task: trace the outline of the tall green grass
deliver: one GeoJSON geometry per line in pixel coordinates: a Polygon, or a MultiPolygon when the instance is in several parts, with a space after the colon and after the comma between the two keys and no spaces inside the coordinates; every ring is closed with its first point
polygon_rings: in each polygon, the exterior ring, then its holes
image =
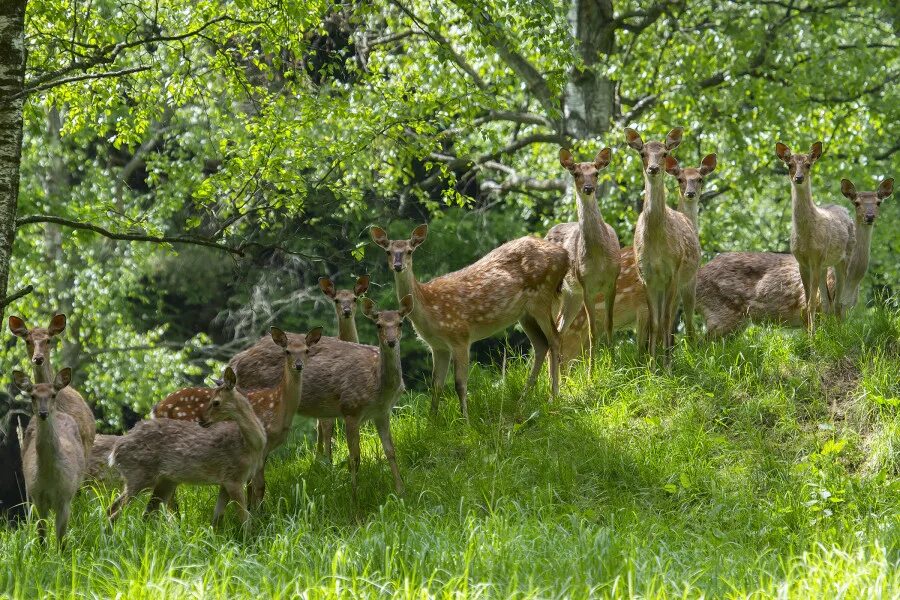
{"type": "Polygon", "coordinates": [[[208,525],[216,491],[211,488],[181,488],[181,513],[140,519],[145,500],[133,503],[112,529],[103,516],[115,490],[86,490],[77,497],[67,550],[38,545],[34,524],[0,531],[0,594],[18,598],[76,596],[144,598],[215,597],[421,597],[824,597],[897,596],[900,592],[900,482],[900,312],[859,312],[847,323],[825,320],[813,340],[800,331],[753,326],[742,335],[711,344],[679,345],[670,370],[647,368],[624,343],[613,357],[603,354],[592,375],[581,366],[568,374],[557,402],[547,402],[547,381],[523,403],[518,402],[528,366],[523,358],[501,368],[474,367],[469,381],[471,424],[460,422],[457,400],[448,386],[438,417],[430,419],[425,395],[409,393],[391,421],[407,495],[397,499],[374,429],[364,431],[359,508],[352,507],[342,439],[333,469],[313,459],[310,422],[298,420],[294,437],[269,461],[267,498],[250,535],[244,537],[229,510],[228,524],[218,532],[208,525]]]}

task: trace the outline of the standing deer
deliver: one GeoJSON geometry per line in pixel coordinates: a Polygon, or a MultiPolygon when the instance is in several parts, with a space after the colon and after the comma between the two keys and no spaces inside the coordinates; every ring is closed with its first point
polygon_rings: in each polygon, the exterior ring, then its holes
{"type": "MultiPolygon", "coordinates": [[[[304,336],[288,335],[276,326],[270,329],[271,340],[281,351],[281,374],[277,385],[247,392],[247,399],[266,431],[266,445],[262,464],[255,474],[248,488],[249,501],[252,506],[258,506],[263,500],[265,489],[265,462],[269,454],[284,443],[288,436],[302,394],[303,368],[321,337],[321,328],[315,328],[304,336]]],[[[153,418],[170,418],[182,420],[202,421],[202,414],[216,390],[206,388],[187,388],[191,390],[186,396],[179,393],[172,394],[153,408],[153,418]]]]}
{"type": "Polygon", "coordinates": [[[843,291],[847,273],[847,264],[852,254],[855,243],[853,224],[846,209],[837,205],[817,206],[813,201],[811,193],[810,172],[813,165],[822,155],[822,143],[817,141],[812,146],[808,154],[792,154],[789,148],[781,142],[776,143],[776,154],[788,167],[791,184],[792,212],[791,253],[797,258],[806,299],[806,315],[807,327],[811,334],[815,331],[815,315],[817,303],[817,292],[821,293],[823,306],[826,312],[834,312],[840,319],[842,315],[843,291]],[[828,266],[834,266],[835,285],[833,306],[826,284],[828,266]]]}
{"type": "MultiPolygon", "coordinates": [[[[350,455],[349,463],[353,497],[356,502],[356,475],[360,460],[359,429],[362,423],[370,419],[374,421],[394,477],[396,491],[403,494],[403,485],[396,462],[389,426],[390,411],[404,390],[400,358],[401,323],[413,310],[413,296],[406,296],[400,301],[400,311],[376,311],[370,300],[364,299],[363,309],[366,316],[375,322],[378,329],[379,347],[345,342],[332,337],[322,337],[304,370],[304,383],[298,413],[315,418],[344,418],[350,455]]],[[[235,356],[230,363],[242,382],[246,376],[249,386],[257,386],[271,380],[279,357],[277,347],[270,336],[264,336],[253,346],[235,356]]],[[[297,334],[287,333],[288,340],[297,334]]]]}
{"type": "Polygon", "coordinates": [[[892,195],[894,181],[891,177],[882,181],[875,192],[857,192],[852,182],[847,179],[841,179],[841,193],[855,205],[855,245],[848,264],[843,297],[839,298],[843,307],[849,310],[855,306],[858,300],[860,284],[868,269],[873,227],[878,214],[878,210],[882,201],[892,195]]]}
{"type": "Polygon", "coordinates": [[[425,283],[419,283],[413,271],[412,253],[426,240],[427,225],[416,226],[409,240],[390,240],[384,229],[376,226],[370,229],[374,242],[387,252],[388,266],[393,270],[398,299],[410,294],[415,301],[410,318],[417,333],[431,347],[433,362],[431,411],[436,414],[451,358],[454,365],[455,385],[463,418],[468,420],[467,385],[470,347],[472,343],[505,329],[517,321],[521,324],[535,351],[534,363],[523,394],[533,387],[549,350],[551,387],[553,398],[558,394],[559,338],[555,325],[559,294],[569,263],[567,251],[557,244],[532,237],[523,237],[503,244],[473,264],[425,283]]]}
{"type": "Polygon", "coordinates": [[[249,525],[244,485],[263,463],[266,444],[265,429],[244,395],[237,390],[235,373],[226,366],[223,383],[217,387],[202,416],[204,420],[214,424],[204,428],[197,422],[161,418],[141,421],[116,444],[111,456],[111,465],[117,468],[125,481],[124,491],[111,505],[108,512],[111,523],[115,521],[129,501],[144,490],[152,490],[152,497],[146,508],[145,516],[157,510],[162,503],[169,501],[178,483],[220,485],[220,490],[213,517],[213,526],[220,524],[229,497],[237,503],[238,517],[242,524],[249,525]]]}
{"type": "MultiPolygon", "coordinates": [[[[319,284],[324,294],[332,300],[334,304],[338,325],[338,339],[359,344],[358,334],[355,323],[355,316],[358,298],[367,292],[370,281],[368,274],[358,277],[353,290],[343,289],[338,291],[331,279],[323,277],[319,279],[319,284]]],[[[316,451],[317,455],[324,456],[328,463],[332,464],[332,443],[334,428],[334,420],[320,419],[317,423],[317,436],[316,451]]]]}
{"type": "Polygon", "coordinates": [[[564,334],[579,313],[586,312],[591,342],[589,346],[589,365],[593,368],[595,350],[599,340],[598,313],[593,300],[599,292],[604,294],[604,326],[607,342],[611,349],[613,342],[613,313],[616,296],[616,283],[620,270],[620,247],[617,235],[612,227],[604,222],[594,193],[598,188],[598,173],[610,163],[611,150],[607,147],[601,150],[592,162],[576,163],[570,151],[566,149],[559,149],[560,164],[571,173],[574,179],[578,218],[578,223],[562,223],[551,228],[546,237],[548,241],[560,244],[566,249],[569,259],[569,268],[562,291],[562,306],[559,327],[560,335],[564,334]]]}
{"type": "MultiPolygon", "coordinates": [[[[678,294],[684,305],[685,323],[690,323],[693,318],[697,271],[699,267],[700,253],[696,230],[688,217],[669,208],[666,203],[663,170],[664,162],[670,151],[681,143],[683,128],[676,128],[670,131],[664,142],[643,142],[638,132],[626,127],[625,135],[628,145],[639,153],[642,160],[645,183],[645,202],[637,223],[635,234],[635,253],[640,276],[646,288],[649,311],[649,346],[651,354],[655,354],[659,345],[664,346],[667,361],[673,341],[671,334],[678,294]]],[[[688,331],[689,335],[693,333],[692,325],[688,331]]]]}
{"type": "Polygon", "coordinates": [[[53,383],[32,383],[22,371],[13,371],[15,386],[30,395],[34,414],[29,423],[24,436],[22,461],[27,495],[37,510],[39,536],[43,542],[46,537],[46,520],[51,510],[55,513],[56,536],[59,547],[63,546],[71,509],[71,502],[80,485],[86,470],[86,460],[77,422],[74,418],[62,410],[61,393],[71,382],[71,369],[65,367],[53,379],[53,383]]]}
{"type": "MultiPolygon", "coordinates": [[[[638,346],[641,352],[647,342],[647,323],[648,317],[646,290],[640,280],[633,246],[621,249],[621,270],[616,283],[616,296],[613,317],[613,328],[617,330],[629,328],[635,329],[638,346]]],[[[694,225],[695,231],[699,232],[698,221],[698,202],[703,193],[704,178],[716,169],[716,154],[710,154],[703,158],[700,166],[695,168],[681,168],[672,156],[666,158],[666,171],[678,180],[680,193],[678,211],[685,215],[694,225]]],[[[582,313],[574,319],[571,327],[565,332],[561,332],[562,362],[566,364],[573,360],[587,344],[588,336],[586,320],[582,313]]],[[[595,307],[600,317],[605,317],[605,295],[601,292],[595,296],[595,307]]],[[[685,325],[693,325],[692,318],[685,325]]]]}
{"type": "MultiPolygon", "coordinates": [[[[53,338],[63,332],[66,327],[66,315],[58,314],[52,318],[48,327],[28,329],[23,319],[17,316],[10,316],[8,320],[9,329],[16,336],[24,339],[28,357],[32,364],[34,383],[50,383],[54,382],[50,356],[53,338]]],[[[73,388],[67,386],[57,395],[56,403],[60,410],[71,416],[77,424],[86,462],[90,460],[91,448],[96,431],[96,425],[93,413],[81,395],[73,388]]]]}

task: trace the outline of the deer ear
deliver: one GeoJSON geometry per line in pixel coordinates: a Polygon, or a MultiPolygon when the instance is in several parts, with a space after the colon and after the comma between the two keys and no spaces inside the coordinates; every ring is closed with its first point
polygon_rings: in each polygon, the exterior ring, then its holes
{"type": "Polygon", "coordinates": [[[231,390],[235,388],[237,381],[236,375],[234,371],[231,366],[226,366],[223,376],[223,387],[227,390],[231,390]]]}
{"type": "Polygon", "coordinates": [[[559,153],[559,159],[561,166],[570,171],[575,168],[575,162],[573,156],[569,150],[564,148],[560,148],[559,153]]]}
{"type": "Polygon", "coordinates": [[[821,141],[817,141],[811,146],[809,155],[812,161],[817,161],[821,157],[823,150],[823,146],[821,141]]]}
{"type": "Polygon", "coordinates": [[[57,392],[68,386],[71,382],[72,376],[72,369],[68,367],[65,367],[58,372],[54,380],[53,384],[54,388],[57,392]]]}
{"type": "Polygon", "coordinates": [[[288,346],[288,340],[287,336],[283,330],[277,327],[270,327],[270,334],[274,342],[280,347],[285,348],[288,346]]]}
{"type": "Polygon", "coordinates": [[[421,224],[414,229],[409,240],[411,245],[413,249],[417,248],[420,244],[424,242],[426,238],[428,230],[427,224],[421,224]]]}
{"type": "Polygon", "coordinates": [[[671,150],[677,147],[681,143],[683,134],[683,128],[681,127],[674,128],[667,134],[665,142],[665,146],[667,150],[671,150]]]}
{"type": "Polygon", "coordinates": [[[665,161],[665,169],[667,173],[673,176],[678,177],[681,173],[681,169],[678,162],[674,157],[670,156],[666,156],[665,161]]]}
{"type": "Polygon", "coordinates": [[[306,337],[306,341],[307,347],[312,346],[316,344],[321,340],[323,329],[322,327],[315,327],[307,333],[306,337]]]}
{"type": "Polygon", "coordinates": [[[609,147],[605,147],[598,153],[594,160],[594,165],[598,170],[603,169],[608,166],[611,160],[611,150],[609,147]]]}
{"type": "Polygon", "coordinates": [[[776,154],[779,159],[785,162],[789,160],[791,156],[791,152],[789,148],[784,144],[780,142],[777,142],[775,148],[776,154]]]}
{"type": "Polygon", "coordinates": [[[629,128],[625,128],[624,131],[627,144],[632,148],[640,152],[643,147],[643,142],[639,133],[635,129],[629,128]]]}
{"type": "Polygon", "coordinates": [[[61,333],[65,330],[66,326],[66,318],[65,314],[57,314],[52,318],[48,327],[48,332],[51,337],[57,335],[61,333]]]}
{"type": "Polygon", "coordinates": [[[857,196],[857,192],[853,183],[849,180],[845,178],[841,180],[841,193],[847,198],[853,202],[857,196]]]}
{"type": "Polygon", "coordinates": [[[216,385],[214,386],[220,387],[224,386],[224,382],[225,383],[223,379],[216,378],[212,378],[212,382],[216,385]]]}
{"type": "Polygon", "coordinates": [[[368,318],[373,321],[377,319],[378,312],[375,309],[375,303],[369,298],[364,298],[362,306],[363,314],[368,318]]]}
{"type": "Polygon", "coordinates": [[[409,294],[408,294],[402,298],[400,302],[400,310],[399,312],[401,319],[406,317],[413,309],[413,297],[409,294]]]}
{"type": "Polygon", "coordinates": [[[714,153],[708,155],[704,157],[701,163],[700,171],[703,176],[707,175],[715,170],[717,166],[717,155],[714,153]]]}
{"type": "Polygon", "coordinates": [[[389,248],[390,241],[385,230],[377,226],[372,226],[370,229],[370,233],[373,240],[376,244],[386,250],[389,248]]]}
{"type": "Polygon", "coordinates": [[[25,392],[30,392],[33,387],[32,383],[25,373],[17,369],[13,371],[13,380],[16,387],[21,390],[25,392]]]}
{"type": "Polygon", "coordinates": [[[318,281],[320,288],[325,295],[333,299],[335,296],[336,292],[334,284],[329,278],[325,277],[321,277],[318,281]]]}
{"type": "Polygon", "coordinates": [[[365,294],[369,286],[370,278],[368,274],[358,277],[356,284],[354,288],[354,295],[359,296],[365,294]]]}
{"type": "Polygon", "coordinates": [[[893,191],[893,186],[894,182],[893,178],[888,178],[881,182],[876,192],[877,197],[882,200],[892,195],[893,191]]]}
{"type": "Polygon", "coordinates": [[[13,334],[18,337],[24,338],[28,335],[28,330],[24,321],[24,320],[17,316],[10,316],[8,320],[9,329],[13,334]]]}

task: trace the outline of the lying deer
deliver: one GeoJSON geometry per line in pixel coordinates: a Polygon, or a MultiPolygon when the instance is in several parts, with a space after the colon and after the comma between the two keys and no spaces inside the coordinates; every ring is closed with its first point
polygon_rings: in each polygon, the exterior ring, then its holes
{"type": "MultiPolygon", "coordinates": [[[[363,422],[370,419],[374,421],[393,475],[397,493],[403,493],[403,485],[397,465],[390,430],[389,417],[392,408],[404,390],[400,357],[401,324],[413,309],[413,299],[408,295],[401,300],[400,311],[376,311],[371,300],[363,299],[363,310],[366,317],[374,321],[378,329],[379,347],[351,343],[324,336],[304,369],[304,383],[298,413],[315,418],[344,418],[350,455],[350,468],[353,498],[355,502],[357,471],[360,462],[359,429],[363,422]]],[[[249,386],[264,385],[272,379],[278,359],[277,347],[270,336],[264,336],[253,346],[234,357],[230,363],[243,383],[245,375],[249,386]]],[[[289,341],[297,334],[287,333],[289,341]]]]}
{"type": "MultiPolygon", "coordinates": [[[[303,369],[316,345],[321,338],[321,328],[315,328],[304,336],[288,336],[279,328],[271,327],[270,338],[281,351],[281,373],[277,385],[247,392],[247,399],[266,430],[266,445],[262,464],[253,477],[249,487],[249,498],[252,506],[258,506],[263,500],[265,489],[265,462],[269,454],[285,442],[289,434],[293,418],[302,394],[303,369]]],[[[193,388],[188,400],[176,394],[171,395],[154,407],[153,413],[156,418],[164,417],[202,422],[202,416],[215,391],[205,388],[193,388]]]]}
{"type": "MultiPolygon", "coordinates": [[[[27,328],[24,320],[17,316],[9,316],[8,323],[11,332],[25,341],[27,354],[32,364],[34,383],[50,383],[54,381],[50,358],[52,340],[66,329],[66,315],[57,313],[51,320],[47,328],[27,328]]],[[[77,423],[86,463],[90,458],[91,448],[96,432],[96,425],[93,413],[83,398],[73,387],[65,386],[58,395],[56,403],[61,411],[71,416],[77,423]]]]}
{"type": "Polygon", "coordinates": [[[598,185],[598,172],[610,164],[611,148],[604,148],[598,153],[593,162],[576,163],[570,151],[560,148],[559,157],[561,165],[570,172],[574,179],[577,206],[578,222],[559,224],[550,229],[546,237],[548,241],[560,244],[566,249],[569,259],[569,267],[562,290],[562,306],[559,322],[559,334],[563,335],[578,315],[586,312],[591,342],[589,346],[589,364],[593,369],[594,351],[599,339],[599,317],[594,300],[599,292],[604,295],[603,325],[608,345],[612,347],[614,322],[613,313],[616,296],[616,283],[620,270],[620,246],[615,230],[603,220],[595,195],[598,185]]]}
{"type": "Polygon", "coordinates": [[[791,184],[792,214],[791,251],[799,264],[806,301],[806,318],[808,331],[815,332],[815,315],[817,303],[817,291],[821,294],[824,309],[841,317],[845,282],[847,275],[847,266],[855,244],[855,235],[852,222],[846,208],[836,205],[817,206],[812,200],[810,178],[810,170],[822,153],[822,142],[814,142],[808,154],[793,154],[785,144],[778,142],[776,146],[776,154],[788,167],[791,184]],[[833,303],[826,286],[827,268],[834,267],[835,286],[833,303]]]}
{"type": "Polygon", "coordinates": [[[681,127],[670,131],[664,142],[643,142],[638,132],[626,127],[625,135],[628,145],[639,153],[642,160],[645,183],[645,202],[636,227],[634,245],[639,272],[646,289],[650,316],[649,325],[649,349],[654,355],[660,345],[666,350],[666,359],[674,341],[671,334],[678,297],[682,299],[686,324],[693,319],[696,282],[696,275],[699,268],[700,250],[696,230],[688,217],[669,208],[666,203],[663,175],[664,162],[670,152],[680,144],[683,132],[681,127]]]}
{"type": "Polygon", "coordinates": [[[398,300],[410,294],[415,301],[410,318],[417,333],[430,346],[433,361],[431,410],[436,413],[451,359],[454,365],[455,385],[463,418],[468,420],[467,387],[470,347],[473,342],[490,336],[519,321],[535,350],[534,363],[522,395],[533,387],[548,352],[550,356],[551,393],[554,398],[558,394],[559,338],[555,325],[561,287],[569,266],[567,251],[557,244],[532,237],[523,237],[503,244],[473,264],[425,283],[419,283],[413,271],[413,252],[426,240],[427,224],[415,227],[409,240],[390,240],[382,227],[371,227],[373,242],[386,251],[389,268],[393,269],[398,300]]]}
{"type": "Polygon", "coordinates": [[[207,428],[194,421],[159,419],[141,421],[116,444],[111,455],[111,463],[121,474],[125,482],[124,490],[107,511],[111,522],[115,521],[129,501],[144,490],[152,490],[152,496],[144,516],[156,511],[163,502],[168,502],[177,485],[184,483],[198,485],[220,485],[220,490],[213,516],[213,526],[220,523],[229,497],[237,503],[238,517],[242,524],[249,525],[249,516],[244,489],[245,482],[262,466],[266,445],[265,429],[246,398],[236,387],[237,380],[232,369],[226,366],[223,383],[216,388],[201,417],[212,424],[207,428]]]}
{"type": "Polygon", "coordinates": [[[71,382],[71,369],[63,368],[53,379],[53,383],[32,383],[22,371],[13,370],[14,385],[31,396],[34,415],[29,422],[24,437],[22,460],[27,495],[37,511],[39,536],[43,542],[46,537],[46,519],[51,511],[55,512],[56,537],[60,548],[64,545],[63,539],[66,532],[71,510],[72,500],[80,485],[86,470],[84,448],[76,420],[63,410],[62,393],[71,382]]]}
{"type": "MultiPolygon", "coordinates": [[[[338,290],[330,279],[324,277],[319,279],[319,285],[325,295],[333,301],[338,325],[338,339],[359,344],[359,339],[355,323],[355,316],[358,299],[367,291],[370,281],[368,274],[358,277],[353,290],[345,289],[338,290]]],[[[332,464],[332,443],[334,428],[334,420],[320,419],[317,423],[317,433],[316,454],[324,457],[328,463],[332,464]]]]}

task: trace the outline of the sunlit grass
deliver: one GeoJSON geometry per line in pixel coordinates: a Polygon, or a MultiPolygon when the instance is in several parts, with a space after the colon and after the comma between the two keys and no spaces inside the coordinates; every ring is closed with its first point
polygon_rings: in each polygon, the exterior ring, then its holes
{"type": "Polygon", "coordinates": [[[527,372],[526,360],[511,360],[504,369],[474,366],[470,380],[470,425],[460,421],[458,403],[449,385],[436,418],[428,418],[429,397],[409,393],[391,421],[407,492],[397,499],[374,429],[365,429],[358,510],[351,505],[345,446],[340,440],[334,469],[313,459],[310,422],[299,420],[292,441],[270,461],[268,496],[246,539],[231,515],[220,532],[209,525],[216,490],[209,488],[180,489],[181,513],[141,520],[144,501],[135,502],[112,529],[106,525],[104,511],[116,492],[85,490],[76,501],[67,551],[39,546],[33,524],[0,531],[0,594],[22,597],[85,595],[148,598],[309,596],[570,597],[607,596],[825,597],[894,596],[900,593],[898,524],[900,451],[900,319],[896,313],[859,313],[843,325],[825,320],[811,342],[803,332],[753,326],[740,336],[709,344],[680,344],[670,369],[646,367],[623,345],[614,358],[602,353],[592,375],[581,365],[566,377],[559,400],[549,404],[546,376],[533,395],[518,403],[527,372]]]}

